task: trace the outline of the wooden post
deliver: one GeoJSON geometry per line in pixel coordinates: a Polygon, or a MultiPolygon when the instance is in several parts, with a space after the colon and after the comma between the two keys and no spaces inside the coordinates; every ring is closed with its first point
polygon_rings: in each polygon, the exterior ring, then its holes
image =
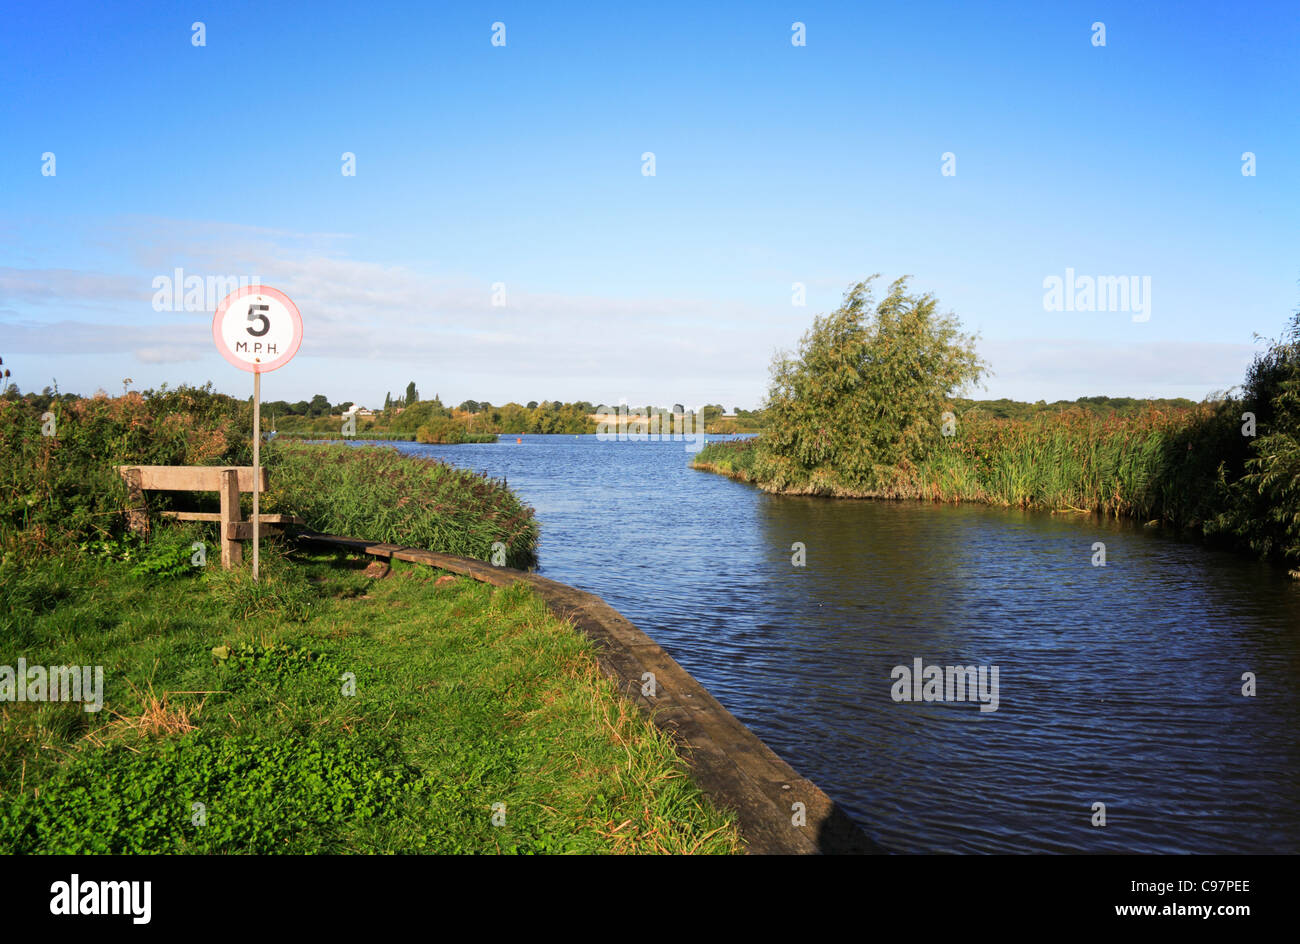
{"type": "Polygon", "coordinates": [[[128,526],[134,532],[147,535],[149,530],[148,507],[143,492],[142,484],[143,478],[142,471],[138,468],[129,468],[124,470],[129,502],[127,517],[128,526]]]}
{"type": "Polygon", "coordinates": [[[252,563],[253,581],[257,582],[259,577],[260,521],[259,499],[260,495],[259,481],[260,475],[260,372],[254,372],[253,452],[254,474],[252,525],[253,556],[252,563]]]}
{"type": "Polygon", "coordinates": [[[241,518],[238,472],[234,468],[223,470],[221,474],[220,505],[221,518],[220,522],[221,558],[223,568],[230,569],[242,562],[242,546],[236,536],[234,526],[241,518]]]}

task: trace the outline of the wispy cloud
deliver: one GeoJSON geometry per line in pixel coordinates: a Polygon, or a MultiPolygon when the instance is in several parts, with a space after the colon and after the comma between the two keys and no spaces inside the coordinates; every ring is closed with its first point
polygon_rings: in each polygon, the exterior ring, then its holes
{"type": "MultiPolygon", "coordinates": [[[[565,388],[591,397],[643,399],[675,390],[716,399],[732,394],[755,403],[763,390],[773,349],[792,346],[815,312],[788,306],[788,297],[764,307],[686,298],[624,298],[536,291],[507,283],[505,308],[493,305],[493,284],[485,279],[351,258],[346,234],[291,232],[230,224],[153,220],[122,220],[111,226],[117,263],[110,272],[64,268],[0,267],[0,343],[7,354],[123,354],[151,366],[213,360],[209,312],[155,311],[153,279],[182,270],[186,276],[257,279],[286,291],[303,311],[306,331],[296,374],[311,373],[312,359],[322,359],[310,382],[320,389],[338,387],[332,364],[343,361],[356,366],[354,382],[382,391],[393,370],[414,367],[443,379],[448,390],[460,387],[495,396],[518,389],[523,379],[530,390],[565,388]]],[[[1044,338],[982,341],[979,348],[995,372],[984,395],[1048,400],[1094,394],[1200,397],[1239,382],[1256,348],[1248,345],[1157,341],[1124,345],[1044,338]]]]}
{"type": "Polygon", "coordinates": [[[492,282],[349,258],[336,247],[345,238],[334,234],[294,234],[228,225],[176,224],[168,250],[159,246],[161,225],[155,220],[147,227],[124,226],[119,247],[127,273],[108,274],[64,269],[0,268],[0,302],[10,313],[0,324],[6,348],[17,353],[130,353],[147,364],[171,363],[201,358],[210,346],[210,313],[153,310],[154,277],[172,278],[177,267],[187,276],[226,278],[253,277],[286,291],[303,311],[306,327],[302,356],[429,363],[464,372],[506,376],[522,373],[543,377],[629,372],[683,383],[736,366],[738,352],[753,354],[753,362],[764,366],[769,353],[742,330],[755,316],[741,307],[722,311],[713,303],[667,298],[644,300],[534,292],[507,284],[505,307],[494,305],[492,282]],[[76,317],[89,308],[94,318],[76,317]]]}
{"type": "Polygon", "coordinates": [[[124,275],[60,268],[17,268],[0,266],[0,304],[50,305],[64,307],[102,306],[106,303],[148,300],[149,292],[142,291],[139,281],[124,275]]]}

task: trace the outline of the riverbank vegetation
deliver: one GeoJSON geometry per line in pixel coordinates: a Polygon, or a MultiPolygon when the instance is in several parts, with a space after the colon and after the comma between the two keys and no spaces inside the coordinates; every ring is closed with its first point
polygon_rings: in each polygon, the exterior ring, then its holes
{"type": "Polygon", "coordinates": [[[457,408],[447,407],[436,397],[427,401],[413,401],[408,405],[400,400],[383,410],[348,413],[339,408],[353,404],[339,404],[333,410],[314,415],[278,412],[275,405],[269,404],[263,409],[268,421],[280,434],[300,435],[319,434],[323,438],[352,438],[367,439],[404,438],[410,441],[449,443],[468,442],[493,442],[502,434],[579,434],[595,432],[595,423],[590,418],[591,404],[550,402],[525,406],[513,403],[495,407],[490,404],[467,401],[457,408]]]}
{"type": "Polygon", "coordinates": [[[398,561],[384,580],[365,575],[365,561],[334,553],[306,553],[269,542],[262,552],[263,582],[254,585],[246,572],[187,566],[198,528],[162,528],[149,543],[155,556],[167,546],[182,566],[167,572],[139,567],[140,548],[128,540],[101,543],[94,553],[63,553],[39,561],[9,557],[0,568],[0,614],[5,664],[103,666],[103,710],[87,713],[79,702],[0,702],[0,853],[195,853],[734,852],[740,848],[734,822],[712,810],[685,772],[672,741],[611,687],[596,665],[590,644],[521,584],[501,589],[398,561]]]}
{"type": "MultiPolygon", "coordinates": [[[[0,398],[0,548],[5,553],[42,553],[120,534],[125,529],[126,487],[114,467],[119,464],[168,465],[251,465],[251,405],[214,393],[208,385],[85,398],[33,394],[0,398]]],[[[159,497],[159,508],[169,500],[159,497]]]]}
{"type": "Polygon", "coordinates": [[[438,461],[400,454],[392,447],[358,447],[296,443],[277,444],[266,452],[270,486],[263,503],[268,513],[299,514],[315,531],[406,545],[490,562],[494,542],[504,544],[506,565],[522,569],[535,565],[538,530],[532,511],[504,483],[438,461]]]}
{"type": "MultiPolygon", "coordinates": [[[[42,554],[122,535],[126,529],[127,491],[116,465],[251,465],[251,406],[205,386],[131,392],[122,396],[42,400],[39,396],[0,399],[0,553],[42,554]]],[[[394,450],[309,445],[276,438],[262,449],[271,484],[264,511],[300,515],[311,529],[408,544],[435,551],[490,560],[493,542],[505,544],[509,563],[526,568],[535,560],[537,530],[530,511],[500,482],[434,460],[401,456],[394,450]]],[[[216,494],[146,492],[150,512],[181,508],[203,511],[216,510],[216,494]]]]}
{"type": "Polygon", "coordinates": [[[954,398],[959,388],[977,381],[984,367],[974,357],[973,339],[960,334],[954,320],[937,316],[933,297],[910,295],[900,279],[878,305],[872,302],[869,280],[850,289],[840,310],[815,320],[796,357],[781,358],[774,367],[766,429],[756,439],[707,445],[695,458],[695,468],[731,475],[777,493],[986,503],[1120,516],[1163,524],[1300,567],[1300,314],[1292,320],[1285,336],[1256,359],[1239,393],[1218,395],[1199,404],[1175,401],[1142,402],[1091,398],[1074,404],[1018,406],[954,398]]]}
{"type": "MultiPolygon", "coordinates": [[[[215,524],[158,520],[147,539],[126,532],[127,495],[118,464],[248,465],[251,406],[201,387],[86,398],[44,394],[0,397],[0,668],[0,848],[4,853],[616,852],[736,852],[741,848],[733,817],[714,811],[690,778],[673,742],[603,678],[588,641],[522,584],[502,589],[400,562],[385,565],[344,553],[312,553],[275,538],[263,541],[260,582],[252,583],[247,566],[224,571],[217,562],[215,524]],[[16,700],[17,668],[23,665],[103,667],[102,711],[88,713],[78,701],[16,700]]],[[[303,516],[309,527],[487,560],[496,541],[506,546],[506,563],[525,568],[536,560],[537,526],[530,510],[500,481],[384,448],[276,441],[262,450],[271,483],[262,508],[303,516]]],[[[181,505],[204,511],[216,496],[147,492],[152,512],[181,505]]]]}

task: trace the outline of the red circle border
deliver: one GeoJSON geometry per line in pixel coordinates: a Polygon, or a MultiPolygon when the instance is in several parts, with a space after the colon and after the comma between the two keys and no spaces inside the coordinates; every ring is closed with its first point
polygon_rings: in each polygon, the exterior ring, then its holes
{"type": "Polygon", "coordinates": [[[295,303],[281,291],[272,287],[261,284],[244,286],[228,294],[218,305],[214,314],[212,329],[214,343],[221,354],[229,363],[246,372],[263,373],[279,368],[289,361],[297,352],[301,344],[303,336],[303,326],[300,312],[295,303]],[[268,295],[274,298],[284,306],[292,318],[295,329],[295,337],[292,347],[281,356],[264,364],[250,364],[237,358],[225,346],[220,331],[220,327],[227,311],[234,302],[248,295],[268,295]]]}

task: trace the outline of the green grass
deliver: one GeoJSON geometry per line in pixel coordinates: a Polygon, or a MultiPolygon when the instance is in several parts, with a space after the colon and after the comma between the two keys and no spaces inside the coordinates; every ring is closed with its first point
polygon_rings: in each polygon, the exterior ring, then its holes
{"type": "Polygon", "coordinates": [[[500,482],[435,460],[404,455],[389,447],[276,443],[266,451],[270,488],[263,507],[268,512],[283,512],[302,516],[311,528],[322,532],[400,544],[487,561],[491,559],[494,542],[506,545],[506,565],[523,569],[535,564],[538,529],[531,510],[500,482]]]}
{"type": "Polygon", "coordinates": [[[685,772],[674,744],[602,677],[586,639],[554,617],[524,584],[500,589],[397,561],[385,580],[364,576],[361,561],[331,553],[307,554],[266,546],[262,584],[254,586],[245,571],[222,572],[214,561],[201,571],[137,570],[140,559],[174,557],[202,532],[165,528],[144,551],[127,545],[30,561],[10,556],[0,570],[0,664],[103,665],[105,710],[93,714],[72,703],[0,703],[0,852],[209,853],[330,852],[735,852],[740,848],[734,823],[711,808],[685,772]],[[343,694],[348,677],[355,678],[355,696],[343,694]],[[493,825],[493,811],[504,809],[504,825],[493,825]]]}

